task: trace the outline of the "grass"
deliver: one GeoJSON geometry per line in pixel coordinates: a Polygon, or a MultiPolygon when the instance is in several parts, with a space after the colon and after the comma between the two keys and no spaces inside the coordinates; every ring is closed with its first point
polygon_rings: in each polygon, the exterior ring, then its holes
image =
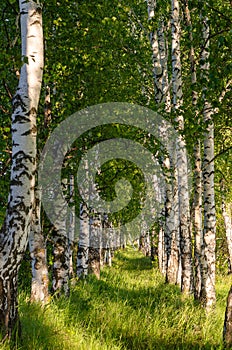
{"type": "MultiPolygon", "coordinates": [[[[89,276],[87,281],[81,281],[72,289],[70,298],[66,299],[52,300],[50,304],[43,308],[37,304],[30,304],[26,295],[22,292],[19,299],[22,328],[22,344],[15,347],[19,350],[66,350],[70,349],[85,350],[137,350],[176,349],[222,349],[222,333],[226,300],[231,280],[230,276],[219,276],[217,282],[217,304],[215,310],[207,316],[201,306],[196,303],[191,297],[184,297],[176,286],[165,284],[163,278],[157,270],[151,263],[150,260],[131,248],[117,253],[112,268],[104,268],[101,275],[101,280],[97,280],[94,276],[89,276]]],[[[4,345],[3,350],[9,350],[8,345],[4,345]]]]}

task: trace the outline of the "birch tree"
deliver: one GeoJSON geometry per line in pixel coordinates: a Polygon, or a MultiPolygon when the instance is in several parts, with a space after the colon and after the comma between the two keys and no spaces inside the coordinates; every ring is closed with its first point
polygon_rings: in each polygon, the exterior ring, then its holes
{"type": "Polygon", "coordinates": [[[75,188],[74,183],[74,176],[72,175],[70,175],[69,180],[69,203],[71,204],[72,208],[71,207],[68,223],[68,242],[69,262],[69,276],[70,278],[74,276],[73,261],[73,254],[75,235],[75,215],[74,196],[74,192],[75,188]]]}
{"type": "MultiPolygon", "coordinates": [[[[160,226],[158,249],[159,264],[162,272],[166,274],[166,281],[170,283],[177,283],[181,284],[181,280],[180,275],[181,271],[180,254],[179,223],[178,193],[177,184],[176,150],[172,149],[172,159],[170,159],[168,155],[163,161],[163,166],[165,171],[166,177],[165,204],[165,211],[164,209],[165,220],[164,227],[160,226]]],[[[165,34],[169,25],[165,26],[163,19],[159,19],[157,29],[155,29],[150,34],[150,41],[152,49],[153,67],[155,92],[155,100],[158,105],[165,104],[165,113],[171,113],[171,105],[168,72],[168,46],[165,34]]],[[[148,1],[148,19],[151,20],[155,17],[156,5],[156,1],[148,1]]],[[[166,125],[160,125],[160,135],[161,139],[167,139],[167,134],[166,125]]]]}
{"type": "Polygon", "coordinates": [[[229,263],[230,267],[229,269],[231,272],[232,268],[232,205],[231,201],[229,204],[226,200],[225,195],[225,187],[224,180],[221,180],[221,197],[222,195],[221,202],[221,207],[225,230],[227,243],[229,258],[229,263]]]}
{"type": "Polygon", "coordinates": [[[102,235],[103,250],[102,248],[102,250],[104,255],[103,258],[103,264],[106,265],[111,266],[112,264],[112,253],[111,255],[112,247],[112,240],[114,232],[112,222],[109,221],[108,216],[106,213],[105,215],[103,215],[102,235]]]}
{"type": "Polygon", "coordinates": [[[188,186],[188,169],[186,149],[186,144],[184,139],[181,134],[184,128],[184,120],[181,108],[183,102],[182,83],[180,48],[180,38],[181,34],[179,0],[172,0],[172,14],[171,18],[172,40],[172,80],[173,102],[173,106],[175,114],[175,120],[178,126],[179,134],[177,141],[177,160],[178,182],[179,215],[180,233],[181,263],[182,261],[181,287],[182,291],[187,293],[191,292],[193,287],[192,262],[191,234],[190,227],[189,191],[188,186]]]}
{"type": "Polygon", "coordinates": [[[202,34],[203,38],[203,44],[201,56],[201,65],[202,77],[204,82],[203,89],[203,116],[206,127],[204,138],[203,172],[203,192],[204,214],[203,244],[202,255],[202,264],[201,269],[202,273],[201,300],[208,310],[214,305],[216,300],[215,283],[215,267],[216,225],[215,201],[214,194],[214,132],[213,111],[212,106],[207,97],[207,87],[205,82],[208,80],[209,72],[209,56],[210,52],[209,43],[210,35],[209,22],[207,17],[202,18],[203,32],[202,34]]]}
{"type": "MultiPolygon", "coordinates": [[[[202,191],[201,150],[201,142],[196,131],[195,135],[196,139],[194,146],[193,156],[194,160],[194,197],[192,209],[193,211],[194,243],[194,295],[196,299],[200,299],[201,285],[201,258],[202,236],[202,191]]],[[[189,8],[189,4],[188,0],[184,0],[183,3],[184,12],[186,24],[189,29],[189,38],[190,42],[189,57],[191,73],[192,102],[194,117],[197,126],[200,124],[200,120],[199,113],[197,109],[198,95],[196,88],[197,79],[196,70],[195,50],[193,44],[193,34],[192,21],[189,8]]]]}
{"type": "MultiPolygon", "coordinates": [[[[89,248],[89,210],[87,204],[83,201],[81,201],[80,206],[80,225],[79,230],[80,230],[78,243],[77,260],[77,277],[80,278],[85,278],[88,274],[88,270],[89,248]]],[[[86,191],[85,194],[88,199],[89,193],[89,167],[88,160],[86,159],[84,160],[85,178],[85,187],[86,191]]]]}
{"type": "MultiPolygon", "coordinates": [[[[102,244],[102,240],[103,220],[102,213],[98,212],[94,207],[90,206],[89,227],[89,249],[88,268],[89,272],[94,274],[99,280],[100,276],[100,269],[102,244]]],[[[95,182],[95,178],[92,173],[89,177],[89,187],[90,191],[89,196],[92,206],[97,205],[98,201],[98,197],[97,193],[99,192],[95,182]]],[[[99,168],[99,149],[97,145],[97,147],[95,152],[94,159],[91,160],[89,164],[92,168],[94,167],[99,168]]]]}
{"type": "MultiPolygon", "coordinates": [[[[150,40],[152,51],[153,70],[154,80],[154,95],[155,101],[158,105],[159,104],[163,101],[163,83],[162,85],[163,78],[163,74],[159,49],[158,40],[158,36],[157,29],[154,29],[150,34],[150,40]]],[[[156,4],[156,0],[148,0],[147,2],[148,14],[148,20],[151,21],[155,16],[156,4]]]]}
{"type": "Polygon", "coordinates": [[[41,87],[43,68],[43,43],[42,20],[42,9],[38,2],[19,0],[20,15],[21,21],[21,48],[23,63],[21,68],[18,86],[12,102],[13,106],[12,119],[12,160],[10,186],[6,216],[3,226],[0,233],[0,326],[3,337],[11,337],[18,323],[17,290],[17,280],[18,272],[22,258],[28,242],[28,234],[31,218],[34,200],[34,194],[36,163],[36,117],[41,87]]]}
{"type": "Polygon", "coordinates": [[[81,203],[80,206],[80,231],[78,244],[77,261],[77,277],[80,278],[85,278],[88,274],[88,267],[89,245],[89,215],[88,211],[87,206],[85,203],[81,203]]]}
{"type": "Polygon", "coordinates": [[[99,280],[100,277],[100,272],[101,250],[101,246],[102,228],[102,224],[101,215],[93,210],[93,208],[90,212],[89,223],[89,242],[88,263],[88,269],[89,273],[93,273],[99,280]]]}
{"type": "Polygon", "coordinates": [[[29,249],[31,258],[32,272],[31,297],[31,301],[41,302],[43,305],[47,302],[49,298],[49,290],[48,292],[49,280],[47,262],[47,254],[46,243],[42,232],[41,221],[41,192],[38,188],[35,191],[35,197],[29,236],[29,249]]]}
{"type": "MultiPolygon", "coordinates": [[[[222,202],[222,217],[223,215],[225,229],[228,248],[230,267],[230,271],[231,273],[232,259],[232,204],[227,202],[225,198],[225,187],[224,178],[221,182],[222,202]]],[[[232,287],[231,285],[227,298],[227,304],[225,314],[224,322],[223,335],[223,339],[225,344],[227,348],[231,348],[232,344],[232,321],[231,323],[232,317],[232,287]]]]}
{"type": "MultiPolygon", "coordinates": [[[[53,292],[59,296],[62,292],[63,293],[68,296],[69,292],[69,281],[70,259],[69,247],[68,230],[68,221],[67,210],[64,208],[62,199],[57,195],[56,205],[54,207],[54,212],[56,213],[56,217],[54,221],[54,230],[51,238],[53,246],[53,251],[52,286],[53,292]]],[[[67,189],[67,179],[63,179],[61,183],[64,191],[68,190],[67,189]]],[[[57,191],[54,188],[53,191],[57,191]]]]}
{"type": "Polygon", "coordinates": [[[232,317],[232,287],[231,285],[227,298],[227,304],[225,314],[224,324],[223,331],[223,340],[227,348],[230,348],[232,344],[232,321],[231,323],[232,317]]]}

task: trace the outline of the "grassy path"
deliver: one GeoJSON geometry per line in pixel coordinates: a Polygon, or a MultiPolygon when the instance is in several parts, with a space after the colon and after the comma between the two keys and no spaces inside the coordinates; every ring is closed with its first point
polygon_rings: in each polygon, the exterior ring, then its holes
{"type": "MultiPolygon", "coordinates": [[[[23,293],[20,297],[20,309],[23,331],[23,344],[16,349],[31,350],[121,350],[192,349],[222,349],[221,340],[226,298],[231,280],[229,276],[219,278],[217,284],[217,295],[218,299],[216,308],[207,318],[203,309],[190,298],[182,297],[178,287],[165,284],[163,278],[151,264],[150,260],[131,248],[116,254],[112,268],[104,268],[99,282],[91,275],[87,281],[79,282],[72,291],[69,299],[52,300],[43,310],[39,305],[30,305],[23,293]]],[[[4,350],[9,348],[5,345],[4,350]]]]}

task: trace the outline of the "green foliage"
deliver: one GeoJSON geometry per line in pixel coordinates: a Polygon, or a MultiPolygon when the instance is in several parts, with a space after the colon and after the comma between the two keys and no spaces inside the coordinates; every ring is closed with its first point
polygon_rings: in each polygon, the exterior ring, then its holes
{"type": "MultiPolygon", "coordinates": [[[[104,102],[114,101],[141,102],[141,91],[146,75],[142,81],[141,75],[145,68],[151,75],[150,66],[146,63],[150,56],[149,42],[141,39],[146,37],[139,26],[132,21],[131,14],[131,7],[117,2],[110,4],[106,1],[98,1],[94,3],[76,2],[65,2],[66,11],[63,11],[64,1],[58,2],[56,7],[52,0],[44,4],[44,27],[47,51],[46,55],[45,76],[45,82],[49,85],[55,85],[55,93],[52,97],[53,103],[53,115],[71,114],[84,107],[104,102]]],[[[146,7],[137,6],[145,17],[146,15],[146,7]]]]}
{"type": "MultiPolygon", "coordinates": [[[[151,52],[149,38],[150,31],[156,29],[161,19],[167,24],[170,14],[170,1],[158,1],[154,19],[149,22],[147,16],[147,3],[141,0],[117,1],[109,2],[105,0],[92,3],[62,0],[58,1],[50,0],[43,3],[43,20],[45,44],[45,60],[44,79],[38,116],[38,145],[41,150],[49,134],[63,119],[82,108],[102,102],[121,101],[136,103],[155,109],[153,94],[153,82],[151,52]],[[44,108],[45,86],[49,86],[51,90],[51,103],[52,119],[48,127],[44,128],[44,108]]],[[[202,107],[202,100],[201,96],[203,80],[200,71],[200,55],[202,46],[200,16],[208,15],[211,27],[210,48],[210,76],[206,82],[209,100],[217,110],[215,117],[216,154],[226,147],[225,136],[231,124],[231,90],[226,92],[225,97],[219,102],[219,97],[226,87],[231,76],[231,9],[229,1],[218,0],[205,2],[193,1],[189,3],[191,13],[193,40],[197,73],[197,83],[195,88],[199,96],[197,108],[198,116],[191,103],[192,93],[189,54],[191,44],[189,35],[190,29],[183,14],[181,24],[182,28],[181,51],[184,99],[183,110],[185,121],[184,133],[190,157],[192,156],[195,137],[203,138],[206,125],[202,121],[201,115],[202,107]]],[[[4,0],[1,4],[2,15],[1,28],[2,41],[0,67],[0,135],[0,172],[1,202],[3,209],[0,213],[0,221],[3,216],[9,185],[9,158],[11,146],[10,131],[11,98],[15,91],[18,81],[17,75],[21,65],[19,18],[17,2],[4,0]]],[[[215,170],[224,172],[223,157],[218,157],[215,170]]],[[[171,77],[170,54],[169,44],[169,78],[171,77]]],[[[163,116],[170,118],[164,111],[162,105],[160,111],[163,116]]],[[[167,29],[167,35],[170,43],[170,30],[167,29]]],[[[227,173],[232,171],[229,164],[227,173]]],[[[133,137],[137,135],[135,130],[133,137]]]]}
{"type": "MultiPolygon", "coordinates": [[[[143,207],[145,199],[149,195],[147,189],[147,185],[143,174],[136,164],[124,159],[112,159],[104,164],[96,173],[95,181],[100,195],[106,201],[112,201],[117,197],[122,197],[116,190],[120,191],[119,180],[125,180],[130,183],[131,189],[131,193],[128,185],[128,190],[129,204],[125,199],[125,206],[119,211],[109,215],[109,220],[113,222],[115,226],[127,223],[138,215],[143,207]]],[[[67,152],[65,159],[63,163],[62,176],[67,179],[70,175],[77,174],[81,159],[84,157],[86,152],[99,142],[116,138],[133,140],[142,145],[152,153],[160,160],[164,155],[165,150],[162,149],[159,141],[139,128],[121,124],[107,124],[91,129],[80,136],[74,143],[71,148],[70,152],[67,152]]],[[[75,201],[76,215],[79,216],[79,209],[82,199],[77,187],[75,193],[75,201]]],[[[121,194],[125,194],[125,187],[124,185],[121,194]]],[[[65,194],[68,202],[70,202],[69,195],[65,194]]]]}
{"type": "Polygon", "coordinates": [[[11,100],[17,85],[18,81],[16,74],[20,66],[19,24],[17,15],[18,11],[18,4],[14,1],[7,1],[3,0],[0,5],[1,9],[0,34],[1,42],[0,65],[0,226],[2,225],[4,218],[9,188],[10,152],[11,154],[11,137],[10,133],[11,119],[11,100]]]}
{"type": "MultiPolygon", "coordinates": [[[[125,179],[130,182],[133,191],[130,197],[130,202],[126,205],[121,210],[116,213],[109,214],[109,220],[113,222],[115,226],[123,225],[137,217],[141,210],[146,196],[146,185],[144,176],[142,172],[134,163],[120,159],[114,159],[105,163],[101,169],[101,173],[96,177],[96,181],[102,198],[109,201],[113,201],[118,195],[115,189],[116,184],[119,185],[118,181],[125,179]]],[[[125,192],[125,186],[123,186],[123,192],[125,192]]]]}
{"type": "MultiPolygon", "coordinates": [[[[44,310],[38,305],[30,305],[23,291],[20,296],[20,311],[22,319],[23,341],[17,349],[94,349],[220,349],[222,328],[227,291],[231,282],[229,276],[220,278],[217,285],[218,299],[215,311],[207,319],[203,310],[190,299],[184,299],[177,287],[165,285],[162,277],[151,266],[149,260],[132,251],[118,253],[113,268],[104,270],[100,282],[91,277],[88,281],[78,284],[72,291],[70,299],[53,300],[44,310]]],[[[93,2],[61,0],[50,0],[43,3],[43,14],[45,45],[45,58],[44,81],[38,117],[39,149],[43,146],[50,132],[66,117],[82,108],[102,102],[121,101],[136,103],[156,109],[153,99],[153,82],[150,43],[148,38],[150,31],[158,25],[160,18],[167,22],[170,12],[170,1],[157,1],[156,18],[148,24],[146,2],[141,0],[111,1],[102,0],[93,2]],[[52,121],[48,128],[44,128],[44,98],[46,84],[51,88],[52,121]]],[[[231,184],[231,137],[231,89],[219,100],[231,76],[231,6],[229,1],[189,1],[192,19],[193,41],[197,70],[197,83],[195,87],[199,97],[197,110],[201,116],[202,109],[202,83],[207,85],[207,97],[216,109],[214,114],[215,128],[216,199],[218,216],[217,251],[218,270],[226,271],[226,249],[224,228],[220,209],[221,199],[220,181],[223,177],[226,182],[225,196],[227,201],[232,201],[231,184]],[[203,44],[201,38],[200,13],[209,17],[211,29],[210,46],[210,73],[208,81],[200,75],[200,52],[203,44]]],[[[17,2],[13,0],[3,0],[0,5],[2,16],[0,23],[1,50],[0,59],[0,225],[3,220],[9,186],[11,101],[18,82],[18,74],[21,64],[19,19],[17,2]]],[[[189,57],[190,42],[189,37],[190,28],[186,25],[183,15],[181,49],[184,99],[183,110],[185,121],[184,134],[191,157],[196,136],[203,139],[206,125],[196,121],[196,110],[191,106],[192,92],[189,57]]],[[[119,133],[116,127],[110,130],[107,125],[105,130],[94,130],[76,143],[77,157],[81,157],[85,150],[107,137],[118,137],[119,133]]],[[[108,184],[118,169],[124,166],[120,161],[103,166],[103,172],[107,173],[108,184]]],[[[24,261],[19,282],[28,288],[30,275],[28,261],[24,261]]],[[[107,181],[102,175],[98,179],[103,195],[110,200],[112,185],[107,189],[107,181]]],[[[133,129],[123,130],[123,134],[139,142],[145,136],[133,129]]],[[[128,180],[143,179],[132,166],[128,180]]],[[[146,147],[152,151],[157,151],[152,140],[147,140],[146,147]]],[[[142,188],[136,187],[138,194],[145,189],[141,180],[142,188]]],[[[75,169],[70,162],[68,171],[75,169]]]]}

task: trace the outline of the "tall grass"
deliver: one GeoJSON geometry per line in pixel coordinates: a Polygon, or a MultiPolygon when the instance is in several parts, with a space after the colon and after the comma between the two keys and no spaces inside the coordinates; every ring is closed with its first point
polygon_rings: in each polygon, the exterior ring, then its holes
{"type": "MultiPolygon", "coordinates": [[[[34,350],[66,350],[70,349],[85,350],[117,350],[126,349],[130,350],[183,349],[222,349],[222,335],[223,323],[227,293],[231,282],[231,276],[219,277],[217,283],[217,306],[210,314],[206,315],[204,309],[190,297],[184,297],[177,286],[165,284],[163,278],[157,270],[151,263],[150,260],[131,248],[127,249],[116,254],[112,268],[104,268],[101,275],[101,279],[97,280],[94,276],[89,276],[86,281],[82,281],[72,288],[70,298],[53,299],[50,304],[43,308],[36,304],[30,304],[25,293],[20,293],[20,313],[22,325],[22,342],[16,346],[16,349],[34,350]]],[[[6,344],[2,349],[6,350],[10,348],[6,344]]]]}

